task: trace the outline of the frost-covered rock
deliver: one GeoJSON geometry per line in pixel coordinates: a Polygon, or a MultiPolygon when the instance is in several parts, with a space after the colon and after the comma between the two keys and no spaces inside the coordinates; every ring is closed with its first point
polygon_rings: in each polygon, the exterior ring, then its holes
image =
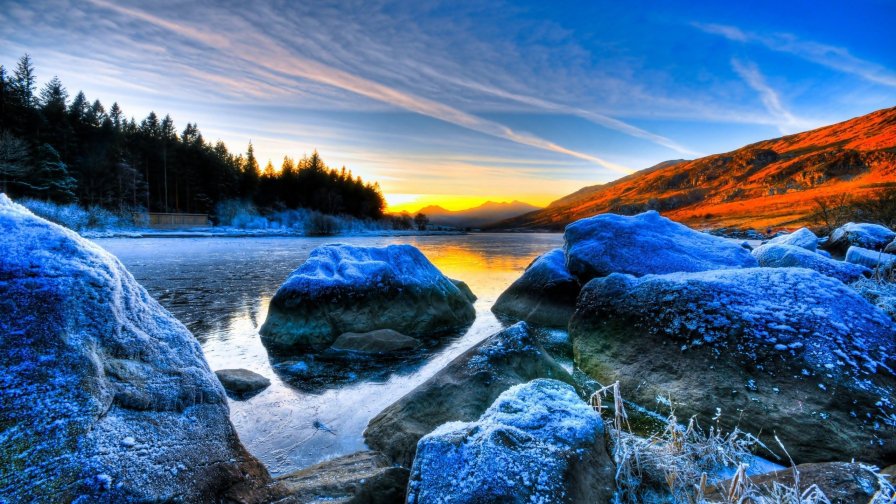
{"type": "Polygon", "coordinates": [[[757,263],[748,251],[733,241],[697,231],[663,217],[653,210],[634,216],[623,216],[612,214],[604,214],[574,222],[566,227],[564,235],[568,270],[583,283],[593,278],[605,276],[615,272],[640,276],[645,275],[736,268],[756,267],[757,263]]]}
{"type": "Polygon", "coordinates": [[[330,346],[339,335],[348,332],[362,333],[380,329],[391,329],[410,336],[435,336],[466,327],[475,319],[475,311],[467,295],[445,276],[415,247],[408,245],[393,245],[381,248],[337,244],[319,247],[312,251],[309,258],[287,278],[272,298],[268,316],[260,331],[264,344],[273,350],[322,350],[330,346]]]}
{"type": "Polygon", "coordinates": [[[841,255],[845,253],[850,246],[856,246],[877,251],[883,250],[886,246],[896,238],[896,234],[888,228],[882,225],[867,223],[854,223],[850,222],[832,231],[823,248],[841,255]]]}
{"type": "Polygon", "coordinates": [[[0,194],[0,427],[0,502],[214,502],[230,498],[246,500],[270,481],[266,469],[243,448],[230,421],[224,390],[207,365],[198,342],[186,328],[149,296],[119,261],[98,246],[61,227],[34,216],[29,211],[0,194]]]}
{"type": "Polygon", "coordinates": [[[850,246],[846,253],[845,262],[863,266],[872,270],[885,274],[891,271],[896,263],[896,255],[890,254],[884,252],[872,250],[856,246],[850,246]]]}
{"type": "Polygon", "coordinates": [[[336,351],[351,352],[366,354],[389,354],[411,350],[416,348],[422,343],[418,340],[389,329],[382,329],[364,333],[345,333],[339,336],[333,344],[331,348],[336,351]]]}
{"type": "Polygon", "coordinates": [[[810,269],[839,280],[845,283],[850,283],[861,279],[870,274],[870,270],[864,266],[836,260],[822,256],[805,248],[793,245],[768,243],[757,248],[752,253],[761,267],[771,267],[775,268],[788,267],[798,267],[810,269]]]}
{"type": "Polygon", "coordinates": [[[502,293],[492,307],[494,313],[535,324],[549,326],[566,326],[574,310],[575,302],[581,287],[579,281],[566,269],[566,258],[563,250],[558,248],[541,255],[528,266],[523,275],[502,293]]]}
{"type": "Polygon", "coordinates": [[[491,336],[459,356],[428,380],[388,407],[371,420],[363,436],[368,446],[384,453],[394,462],[409,467],[413,460],[418,440],[443,423],[453,421],[471,421],[477,419],[500,394],[512,386],[538,378],[553,378],[574,384],[570,374],[546,353],[531,334],[526,324],[521,322],[491,336]]]}
{"type": "Polygon", "coordinates": [[[766,243],[771,244],[777,244],[797,246],[813,252],[817,251],[818,241],[818,237],[810,230],[805,227],[791,233],[773,238],[766,243]]]}
{"type": "Polygon", "coordinates": [[[283,504],[334,503],[369,504],[387,504],[404,503],[409,473],[408,468],[396,467],[389,463],[386,457],[376,452],[362,451],[326,461],[277,478],[277,481],[283,485],[289,497],[275,502],[283,504]]]}
{"type": "MultiPolygon", "coordinates": [[[[790,488],[798,487],[798,494],[802,494],[815,484],[823,493],[829,502],[837,504],[877,504],[885,500],[871,501],[874,494],[882,488],[874,471],[870,467],[857,463],[832,462],[828,463],[801,464],[794,467],[750,477],[751,483],[767,496],[775,484],[790,488]],[[798,475],[798,486],[795,476],[795,471],[798,475]]],[[[705,495],[707,502],[726,502],[732,480],[726,480],[715,485],[705,495]]]]}
{"type": "Polygon", "coordinates": [[[648,408],[667,412],[670,400],[679,419],[695,415],[706,426],[721,408],[721,425],[729,431],[737,424],[744,431],[760,434],[770,448],[776,447],[775,434],[798,463],[857,459],[878,464],[896,459],[896,329],[892,320],[843,283],[804,268],[760,268],[636,277],[618,274],[591,281],[584,287],[569,327],[578,367],[602,383],[620,381],[623,397],[648,408]]]}
{"type": "Polygon", "coordinates": [[[455,422],[444,424],[420,440],[409,481],[407,503],[414,504],[437,502],[447,504],[467,504],[489,502],[547,503],[609,503],[613,497],[615,468],[608,454],[604,434],[604,425],[599,415],[580,398],[572,386],[555,380],[539,379],[512,388],[502,393],[477,421],[467,423],[455,422]]]}
{"type": "Polygon", "coordinates": [[[241,400],[249,398],[259,393],[271,385],[271,383],[269,379],[257,373],[244,369],[225,369],[214,371],[217,377],[226,390],[233,398],[241,400]]]}
{"type": "Polygon", "coordinates": [[[453,279],[448,279],[463,293],[470,303],[474,303],[478,299],[466,282],[461,280],[453,279]]]}

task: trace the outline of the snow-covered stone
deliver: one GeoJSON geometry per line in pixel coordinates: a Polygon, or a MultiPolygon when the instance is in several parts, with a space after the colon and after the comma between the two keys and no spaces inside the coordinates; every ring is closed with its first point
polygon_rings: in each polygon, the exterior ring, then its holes
{"type": "Polygon", "coordinates": [[[863,278],[871,272],[864,266],[831,259],[805,248],[793,245],[768,243],[757,248],[752,253],[761,267],[800,267],[810,269],[839,280],[845,283],[850,283],[863,278]]]}
{"type": "Polygon", "coordinates": [[[896,238],[896,233],[884,226],[876,224],[866,223],[854,223],[850,222],[832,231],[827,241],[824,245],[824,249],[843,255],[850,246],[856,246],[877,251],[883,250],[886,246],[896,238]]]}
{"type": "Polygon", "coordinates": [[[388,407],[369,422],[364,437],[368,446],[385,454],[394,462],[407,467],[412,463],[418,440],[443,423],[453,421],[471,421],[477,419],[500,394],[512,386],[538,378],[553,378],[574,384],[568,372],[542,349],[523,321],[491,336],[456,358],[428,380],[388,407]]]}
{"type": "Polygon", "coordinates": [[[818,242],[818,238],[810,229],[803,227],[791,233],[773,238],[766,243],[771,244],[791,245],[803,248],[807,250],[815,252],[817,250],[818,242]]]}
{"type": "Polygon", "coordinates": [[[224,390],[206,363],[198,342],[182,324],[152,299],[115,257],[73,232],[41,219],[0,193],[0,427],[0,502],[216,502],[257,490],[270,481],[266,469],[245,450],[231,424],[224,390]]]}
{"type": "Polygon", "coordinates": [[[804,268],[757,268],[636,277],[616,274],[589,282],[583,289],[569,328],[578,367],[603,384],[620,380],[623,396],[642,406],[667,412],[670,400],[679,419],[695,415],[706,426],[721,408],[721,425],[729,431],[734,427],[760,435],[769,447],[776,447],[775,434],[798,463],[856,459],[877,464],[896,459],[896,328],[889,317],[841,282],[804,268]]]}
{"type": "Polygon", "coordinates": [[[896,255],[890,254],[880,251],[872,250],[856,246],[850,246],[846,253],[845,262],[863,266],[872,270],[887,273],[893,269],[894,264],[896,264],[896,255]]]}
{"type": "Polygon", "coordinates": [[[446,277],[415,247],[408,245],[392,245],[380,248],[335,244],[315,248],[307,260],[287,278],[271,300],[268,316],[260,331],[265,346],[280,351],[323,350],[331,345],[339,335],[348,332],[362,333],[380,329],[392,329],[408,336],[436,336],[467,327],[475,317],[475,310],[467,295],[446,277]]]}
{"type": "Polygon", "coordinates": [[[244,369],[225,369],[215,371],[215,373],[227,392],[234,398],[240,400],[249,398],[259,393],[268,387],[271,383],[269,379],[257,373],[244,369]]]}
{"type": "Polygon", "coordinates": [[[575,307],[575,301],[580,290],[580,282],[566,269],[566,258],[563,250],[558,248],[541,255],[528,266],[523,275],[503,292],[492,307],[494,313],[538,325],[566,327],[575,307]]]}
{"type": "Polygon", "coordinates": [[[650,274],[662,274],[676,272],[689,272],[722,269],[756,267],[757,263],[747,250],[731,240],[696,231],[661,216],[654,210],[633,216],[604,214],[574,222],[566,227],[564,235],[568,270],[583,283],[593,278],[605,276],[615,272],[640,276],[650,274]]]}
{"type": "Polygon", "coordinates": [[[599,415],[580,398],[572,386],[555,380],[539,379],[507,389],[474,423],[452,422],[443,425],[420,440],[408,487],[408,504],[437,502],[447,504],[468,504],[486,502],[552,503],[587,503],[610,502],[613,496],[615,468],[608,454],[604,434],[604,425],[599,415]]]}

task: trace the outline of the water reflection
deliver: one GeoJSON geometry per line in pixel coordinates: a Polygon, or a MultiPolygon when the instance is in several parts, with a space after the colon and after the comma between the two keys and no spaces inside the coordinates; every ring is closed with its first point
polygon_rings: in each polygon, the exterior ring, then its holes
{"type": "MultiPolygon", "coordinates": [[[[489,311],[497,296],[524,270],[534,257],[563,243],[558,234],[476,234],[461,236],[315,238],[205,238],[103,239],[96,242],[118,256],[148,291],[195,333],[212,369],[245,368],[270,378],[272,386],[247,401],[230,401],[231,418],[245,445],[276,475],[364,448],[362,433],[368,421],[380,411],[427,379],[458,355],[503,326],[489,311]],[[307,258],[312,248],[335,241],[370,247],[402,242],[416,246],[447,276],[465,281],[477,296],[475,321],[464,334],[446,340],[407,365],[377,373],[349,375],[356,363],[344,367],[344,377],[332,376],[313,387],[305,387],[278,368],[282,362],[272,361],[260,341],[257,328],[265,319],[270,298],[287,275],[307,258]]],[[[545,333],[545,339],[556,338],[562,349],[562,334],[545,333]]]]}

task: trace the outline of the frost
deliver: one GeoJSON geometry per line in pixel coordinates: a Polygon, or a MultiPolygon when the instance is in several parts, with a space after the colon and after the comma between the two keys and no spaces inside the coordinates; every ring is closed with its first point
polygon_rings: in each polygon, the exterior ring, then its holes
{"type": "Polygon", "coordinates": [[[804,227],[792,233],[773,238],[766,243],[771,244],[779,244],[795,246],[814,252],[817,250],[818,238],[812,231],[804,227]]]}
{"type": "Polygon", "coordinates": [[[798,246],[785,244],[774,244],[770,243],[761,246],[752,251],[752,255],[756,258],[761,267],[799,267],[808,268],[846,283],[854,282],[871,273],[864,265],[853,264],[828,258],[798,246]]]}
{"type": "Polygon", "coordinates": [[[568,270],[584,282],[591,278],[605,276],[615,272],[631,274],[637,276],[678,272],[690,272],[729,268],[745,268],[758,266],[749,252],[733,241],[699,232],[660,216],[656,211],[650,211],[634,216],[623,216],[612,214],[604,214],[577,221],[567,226],[564,235],[568,270]]]}

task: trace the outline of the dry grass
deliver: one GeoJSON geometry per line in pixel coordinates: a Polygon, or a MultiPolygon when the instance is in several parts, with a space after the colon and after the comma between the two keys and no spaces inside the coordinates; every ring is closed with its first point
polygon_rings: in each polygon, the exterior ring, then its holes
{"type": "MultiPolygon", "coordinates": [[[[814,484],[800,492],[799,472],[791,460],[794,482],[792,486],[776,482],[769,486],[758,486],[747,475],[748,464],[753,458],[753,451],[766,448],[755,436],[736,430],[725,435],[716,423],[705,432],[692,417],[685,426],[680,425],[673,413],[669,415],[664,430],[646,438],[632,435],[618,382],[595,392],[591,397],[590,403],[602,416],[611,411],[612,425],[609,429],[614,460],[617,468],[615,504],[643,503],[734,504],[831,504],[822,490],[814,484]],[[726,487],[715,493],[722,498],[707,498],[708,485],[719,483],[712,478],[726,468],[736,470],[726,487]],[[612,407],[604,404],[606,398],[612,394],[612,407]]],[[[896,504],[896,492],[886,476],[878,475],[881,488],[869,504],[896,504]]]]}

